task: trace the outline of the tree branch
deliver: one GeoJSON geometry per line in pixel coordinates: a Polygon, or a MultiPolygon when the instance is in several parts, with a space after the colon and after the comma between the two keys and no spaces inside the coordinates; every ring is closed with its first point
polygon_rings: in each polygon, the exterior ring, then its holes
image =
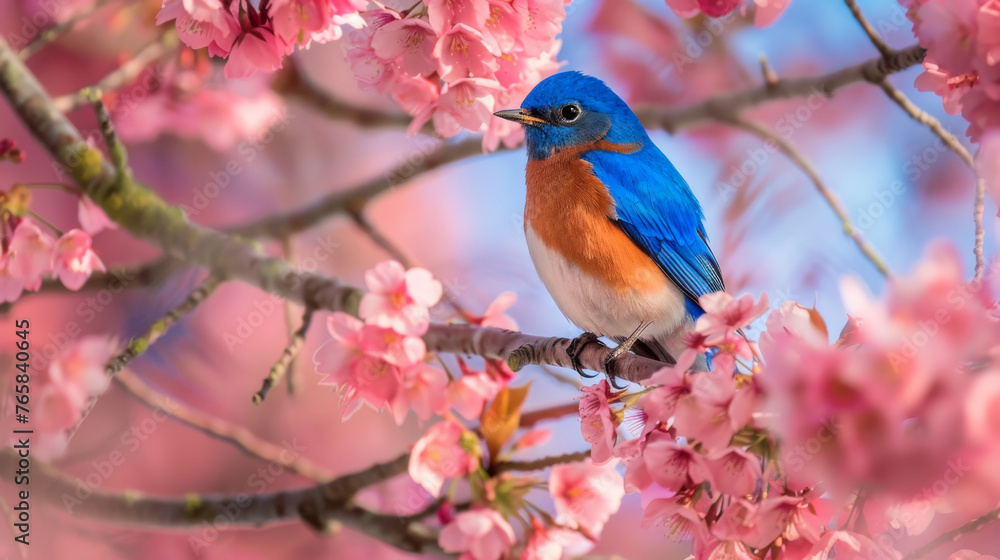
{"type": "Polygon", "coordinates": [[[847,6],[868,37],[874,47],[878,50],[882,57],[888,59],[893,53],[893,49],[887,45],[877,32],[871,25],[857,4],[855,0],[844,0],[847,6]]]}
{"type": "Polygon", "coordinates": [[[113,379],[131,396],[153,410],[162,410],[180,422],[209,436],[232,445],[249,456],[267,462],[274,462],[283,465],[291,471],[307,479],[319,482],[327,481],[333,478],[330,472],[323,467],[303,457],[295,457],[289,460],[282,459],[289,454],[285,448],[260,439],[247,429],[195,410],[153,389],[128,371],[122,371],[113,379]]]}
{"type": "Polygon", "coordinates": [[[172,53],[175,47],[177,39],[174,35],[167,33],[140,49],[135,56],[101,79],[90,88],[84,88],[73,94],[64,95],[53,100],[53,104],[57,110],[66,113],[83,107],[91,102],[88,91],[97,91],[102,94],[117,90],[132,82],[136,78],[152,63],[172,53]]]}
{"type": "Polygon", "coordinates": [[[19,57],[23,62],[46,46],[57,39],[65,33],[73,28],[76,24],[90,16],[99,9],[112,0],[97,0],[94,2],[85,6],[67,20],[41,32],[37,38],[18,53],[19,57]]]}
{"type": "Polygon", "coordinates": [[[810,161],[805,158],[792,144],[760,124],[734,115],[726,121],[733,125],[757,136],[766,141],[772,142],[797,166],[809,177],[817,190],[841,221],[842,229],[855,243],[862,252],[884,276],[891,276],[891,272],[883,257],[877,251],[863,236],[857,228],[851,221],[847,211],[837,194],[828,187],[810,161]]]}
{"type": "Polygon", "coordinates": [[[588,450],[582,451],[555,456],[551,456],[529,461],[503,461],[496,464],[493,470],[493,474],[498,474],[511,471],[532,471],[541,470],[558,464],[578,462],[590,457],[592,451],[588,450]]]}
{"type": "Polygon", "coordinates": [[[955,529],[942,534],[927,544],[912,551],[905,556],[902,560],[916,560],[923,557],[933,550],[943,545],[956,541],[962,537],[976,532],[989,524],[1000,520],[1000,507],[955,529]]]}
{"type": "MultiPolygon", "coordinates": [[[[408,456],[404,455],[388,463],[376,465],[364,471],[340,477],[324,484],[304,489],[252,495],[246,493],[230,496],[209,496],[189,495],[182,499],[148,497],[131,492],[119,494],[96,489],[85,499],[77,498],[77,488],[87,487],[85,482],[62,474],[45,461],[35,460],[32,465],[32,475],[38,478],[32,488],[43,500],[68,509],[75,516],[130,525],[187,528],[224,519],[227,526],[257,525],[302,519],[318,530],[327,530],[332,522],[337,522],[379,539],[404,551],[420,553],[440,553],[433,537],[418,528],[412,518],[376,514],[348,503],[349,498],[358,490],[406,471],[408,456]]],[[[0,453],[0,468],[9,473],[16,471],[19,457],[13,448],[5,448],[0,453]]]]}
{"type": "Polygon", "coordinates": [[[922,62],[926,50],[917,44],[908,48],[893,52],[886,58],[880,57],[863,63],[820,75],[794,78],[781,78],[776,81],[738,92],[710,97],[704,101],[684,108],[674,109],[651,107],[640,108],[636,113],[647,128],[663,128],[672,133],[682,128],[706,121],[725,120],[745,110],[767,102],[819,93],[829,96],[844,86],[863,81],[878,83],[887,76],[922,62]]]}

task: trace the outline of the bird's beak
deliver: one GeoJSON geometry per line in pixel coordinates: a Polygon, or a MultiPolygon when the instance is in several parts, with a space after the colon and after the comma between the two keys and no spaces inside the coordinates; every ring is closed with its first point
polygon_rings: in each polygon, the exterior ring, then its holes
{"type": "Polygon", "coordinates": [[[501,118],[522,124],[532,126],[539,126],[546,123],[546,121],[531,115],[526,109],[512,109],[508,110],[503,110],[495,112],[494,115],[501,118]]]}

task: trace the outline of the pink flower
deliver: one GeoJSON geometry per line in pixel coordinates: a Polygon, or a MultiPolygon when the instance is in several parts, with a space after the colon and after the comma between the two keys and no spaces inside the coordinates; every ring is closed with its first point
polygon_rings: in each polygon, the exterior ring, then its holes
{"type": "Polygon", "coordinates": [[[409,336],[401,334],[394,330],[373,325],[364,325],[359,332],[360,344],[368,354],[380,357],[391,364],[402,367],[410,366],[422,362],[426,354],[426,345],[422,338],[415,336],[409,336]]]}
{"type": "Polygon", "coordinates": [[[482,130],[491,115],[495,105],[494,93],[498,85],[496,81],[479,78],[466,78],[447,84],[441,95],[436,109],[433,114],[433,121],[436,129],[443,137],[450,137],[455,135],[463,129],[476,130],[482,130]]]}
{"type": "Polygon", "coordinates": [[[687,503],[683,502],[684,498],[660,498],[652,501],[644,508],[644,515],[641,524],[643,528],[657,526],[666,528],[668,537],[678,542],[694,539],[700,542],[709,538],[708,529],[702,516],[687,503]]]}
{"type": "Polygon", "coordinates": [[[485,372],[478,372],[468,368],[463,360],[459,359],[459,366],[463,373],[461,377],[450,384],[448,388],[448,403],[462,416],[470,420],[479,418],[486,402],[491,399],[499,392],[501,385],[485,372]]]}
{"type": "Polygon", "coordinates": [[[753,0],[757,7],[753,24],[757,27],[766,27],[775,21],[783,12],[787,7],[791,0],[753,0]]]}
{"type": "Polygon", "coordinates": [[[707,468],[711,475],[714,489],[734,497],[741,497],[753,494],[758,485],[762,483],[761,479],[762,475],[759,457],[739,448],[732,447],[709,454],[707,468]]]}
{"type": "Polygon", "coordinates": [[[459,560],[497,560],[506,555],[516,541],[512,528],[502,516],[494,510],[485,508],[478,508],[458,514],[453,521],[442,529],[437,542],[445,552],[462,553],[459,560]]]}
{"type": "MultiPolygon", "coordinates": [[[[8,251],[10,258],[8,265],[8,270],[12,278],[16,278],[27,290],[36,291],[40,288],[42,276],[50,273],[53,268],[54,249],[57,244],[53,236],[39,227],[32,219],[24,218],[18,223],[10,240],[8,251]]],[[[69,247],[70,241],[64,242],[69,233],[59,240],[58,251],[74,251],[77,249],[69,247]]],[[[76,291],[89,275],[89,268],[75,288],[64,279],[64,284],[76,291]]],[[[90,239],[84,232],[78,232],[85,238],[86,250],[89,251],[90,239]]],[[[95,254],[96,265],[103,271],[103,267],[95,254]]],[[[86,266],[85,262],[80,266],[86,266]]]]}
{"type": "Polygon", "coordinates": [[[525,432],[515,443],[512,447],[513,452],[543,445],[551,439],[552,433],[550,429],[541,428],[525,432]]]}
{"type": "Polygon", "coordinates": [[[702,12],[711,17],[717,18],[728,14],[735,10],[741,0],[698,0],[699,6],[702,12]]]}
{"type": "Polygon", "coordinates": [[[411,452],[408,469],[410,477],[435,497],[439,497],[445,479],[463,476],[475,470],[478,465],[478,458],[467,449],[463,442],[464,431],[462,427],[450,421],[445,421],[434,425],[415,444],[411,452]]]}
{"type": "Polygon", "coordinates": [[[610,390],[607,380],[602,380],[597,385],[582,387],[584,395],[579,405],[581,428],[584,439],[592,445],[591,457],[595,464],[603,464],[610,460],[616,439],[617,423],[608,403],[610,390]]]}
{"type": "Polygon", "coordinates": [[[42,387],[37,398],[37,409],[32,417],[34,428],[40,435],[44,435],[58,432],[71,428],[80,418],[87,401],[82,399],[68,385],[49,383],[42,387]]]}
{"type": "Polygon", "coordinates": [[[9,253],[0,254],[0,302],[12,302],[17,300],[23,291],[24,287],[24,282],[10,272],[10,263],[11,259],[9,253]]]}
{"type": "Polygon", "coordinates": [[[551,471],[549,481],[549,491],[553,498],[560,522],[568,523],[595,537],[600,534],[603,527],[612,514],[619,509],[624,494],[623,479],[612,467],[594,465],[588,462],[583,463],[563,464],[554,466],[551,471]]]}
{"type": "Polygon", "coordinates": [[[86,233],[93,235],[105,229],[117,229],[118,225],[114,221],[110,220],[101,207],[96,204],[87,196],[81,196],[78,207],[78,220],[81,226],[86,233]]]}
{"type": "Polygon", "coordinates": [[[577,532],[556,526],[547,527],[533,516],[531,520],[532,528],[532,533],[526,544],[520,560],[561,560],[565,554],[569,554],[573,557],[587,552],[593,547],[593,543],[577,532]]]}
{"type": "Polygon", "coordinates": [[[258,70],[273,71],[282,67],[282,59],[286,51],[286,45],[269,29],[265,27],[257,27],[241,33],[233,44],[225,67],[224,74],[226,78],[246,78],[255,74],[258,70]]]}
{"type": "Polygon", "coordinates": [[[710,372],[699,372],[693,375],[691,393],[680,397],[677,402],[674,424],[680,436],[701,441],[709,451],[727,447],[735,432],[741,427],[730,414],[729,408],[735,394],[735,382],[731,374],[717,365],[717,369],[710,372]]]}
{"type": "Polygon", "coordinates": [[[106,270],[100,259],[91,248],[91,238],[85,231],[74,229],[66,233],[56,242],[52,255],[51,267],[53,272],[68,289],[75,291],[80,289],[94,270],[101,271],[106,270]]]}
{"type": "Polygon", "coordinates": [[[724,291],[703,295],[698,301],[706,313],[697,319],[695,330],[699,333],[706,335],[706,344],[712,346],[724,342],[729,334],[748,325],[767,311],[768,307],[767,295],[763,292],[755,305],[752,294],[745,294],[736,299],[724,291]]]}
{"type": "Polygon", "coordinates": [[[456,25],[461,24],[477,29],[482,29],[486,23],[490,8],[486,0],[427,0],[426,4],[429,22],[437,34],[441,35],[456,25]]]}
{"type": "Polygon", "coordinates": [[[674,415],[678,400],[691,392],[691,379],[687,372],[693,364],[697,356],[697,351],[688,349],[682,352],[674,366],[667,366],[656,372],[647,380],[642,383],[655,388],[641,398],[641,406],[652,421],[658,421],[666,425],[674,415]]]}
{"type": "Polygon", "coordinates": [[[114,354],[114,348],[109,338],[97,336],[86,336],[76,341],[52,361],[49,370],[49,381],[53,384],[64,386],[72,393],[76,394],[81,403],[88,397],[102,393],[108,385],[110,378],[105,372],[106,365],[114,354]]]}
{"type": "Polygon", "coordinates": [[[390,22],[378,28],[372,36],[371,45],[374,52],[380,59],[395,61],[406,74],[426,77],[437,71],[437,64],[432,55],[435,46],[436,36],[430,24],[420,19],[407,18],[390,22]]]}
{"type": "Polygon", "coordinates": [[[859,534],[848,531],[840,531],[832,530],[825,533],[804,558],[804,560],[825,560],[832,557],[842,560],[867,560],[873,558],[898,559],[902,556],[894,549],[881,547],[869,538],[859,534]]]}
{"type": "Polygon", "coordinates": [[[161,9],[156,18],[156,24],[160,25],[175,19],[178,36],[185,44],[194,49],[204,48],[214,43],[219,50],[228,51],[240,29],[238,23],[231,13],[224,9],[220,0],[165,0],[161,9]]]}
{"type": "Polygon", "coordinates": [[[436,304],[442,296],[443,288],[440,282],[434,279],[430,272],[421,268],[404,269],[402,265],[395,261],[384,261],[365,273],[365,281],[369,291],[363,296],[359,308],[359,316],[370,324],[393,329],[401,334],[420,336],[425,333],[429,325],[429,313],[428,308],[436,304]]]}
{"type": "Polygon", "coordinates": [[[383,352],[372,353],[373,348],[365,345],[366,337],[361,336],[365,325],[356,318],[341,312],[335,312],[327,319],[327,329],[333,338],[315,351],[313,358],[317,372],[325,375],[319,384],[340,387],[343,406],[342,420],[346,420],[358,410],[364,403],[378,410],[391,403],[396,397],[402,381],[399,368],[387,361],[383,352]]]}
{"type": "MultiPolygon", "coordinates": [[[[650,437],[643,453],[647,470],[652,480],[662,487],[676,492],[684,488],[698,485],[710,479],[708,464],[703,455],[693,450],[690,446],[678,444],[675,439],[668,437],[650,437]]],[[[716,486],[714,480],[711,485],[716,486]]]]}
{"type": "Polygon", "coordinates": [[[470,322],[482,326],[498,328],[513,331],[519,331],[516,321],[504,312],[516,302],[517,298],[516,294],[508,291],[500,294],[487,308],[483,316],[477,318],[473,318],[470,322]]]}
{"type": "Polygon", "coordinates": [[[446,406],[446,396],[448,384],[447,375],[440,369],[421,362],[403,369],[400,388],[391,404],[396,424],[401,425],[409,409],[412,409],[420,420],[426,420],[436,413],[442,412],[446,406]]]}
{"type": "Polygon", "coordinates": [[[990,555],[984,555],[974,551],[966,549],[964,549],[954,553],[948,557],[948,560],[998,560],[997,557],[990,555]]]}
{"type": "Polygon", "coordinates": [[[501,53],[495,41],[490,37],[485,37],[474,28],[461,23],[441,34],[433,50],[433,56],[438,62],[438,70],[443,80],[450,83],[465,78],[491,78],[499,66],[497,60],[501,53]]]}
{"type": "Polygon", "coordinates": [[[810,502],[806,497],[778,496],[769,496],[759,504],[754,529],[744,540],[747,544],[761,549],[782,535],[786,541],[803,540],[814,544],[819,540],[822,527],[827,520],[819,516],[820,508],[816,506],[819,501],[810,502]]]}

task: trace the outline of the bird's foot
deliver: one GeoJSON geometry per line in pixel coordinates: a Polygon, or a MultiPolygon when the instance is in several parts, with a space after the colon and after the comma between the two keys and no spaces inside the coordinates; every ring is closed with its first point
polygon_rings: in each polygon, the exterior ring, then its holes
{"type": "Polygon", "coordinates": [[[618,359],[630,349],[631,344],[627,345],[623,343],[612,350],[605,359],[604,364],[606,374],[611,385],[616,390],[623,390],[627,388],[627,384],[620,386],[617,383],[618,363],[618,359]]]}
{"type": "Polygon", "coordinates": [[[570,358],[573,369],[582,377],[590,379],[597,375],[589,375],[585,373],[580,358],[582,352],[588,345],[595,344],[604,346],[597,335],[591,332],[585,332],[578,337],[572,340],[566,351],[569,358],[570,358]]]}

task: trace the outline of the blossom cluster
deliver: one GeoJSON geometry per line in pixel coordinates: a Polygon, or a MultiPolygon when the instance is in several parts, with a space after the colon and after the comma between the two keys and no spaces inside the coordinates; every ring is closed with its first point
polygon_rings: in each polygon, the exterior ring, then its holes
{"type": "Polygon", "coordinates": [[[348,35],[351,45],[346,57],[360,85],[388,95],[405,111],[414,117],[408,130],[413,134],[430,121],[440,136],[451,137],[463,130],[485,131],[484,149],[495,150],[501,142],[510,147],[522,141],[523,133],[519,125],[490,117],[494,110],[517,105],[537,82],[554,72],[560,65],[555,59],[560,46],[557,39],[569,0],[426,0],[403,12],[384,7],[360,13],[366,25],[348,35]]]}
{"type": "Polygon", "coordinates": [[[100,208],[85,197],[80,198],[78,215],[82,229],[73,229],[62,234],[57,238],[48,226],[39,223],[29,215],[30,191],[22,185],[16,185],[8,192],[0,193],[0,213],[2,221],[0,236],[0,302],[12,302],[18,299],[25,290],[38,292],[44,277],[58,278],[66,288],[75,291],[80,289],[93,271],[105,271],[104,265],[92,248],[91,234],[106,228],[115,227],[100,208]]]}
{"type": "Polygon", "coordinates": [[[619,461],[626,465],[625,490],[642,493],[646,526],[662,526],[676,539],[693,539],[695,558],[838,558],[901,557],[886,540],[873,538],[893,526],[913,535],[923,531],[938,512],[968,520],[996,507],[1000,499],[1000,480],[993,467],[1000,458],[1000,430],[995,411],[1000,402],[1000,363],[995,352],[1000,326],[988,289],[983,282],[964,283],[958,256],[950,245],[933,245],[910,277],[891,279],[885,299],[876,300],[854,280],[844,280],[842,291],[851,318],[838,340],[831,344],[825,323],[816,311],[789,300],[768,315],[758,348],[741,340],[740,330],[764,313],[768,302],[711,293],[700,301],[707,313],[699,319],[677,364],[654,373],[641,393],[612,392],[606,382],[585,389],[580,405],[581,428],[595,462],[619,461]],[[691,371],[697,352],[707,349],[712,357],[710,371],[691,371]],[[855,506],[862,506],[866,529],[844,522],[855,506]],[[617,428],[624,420],[638,437],[620,440],[617,428]],[[867,489],[863,500],[856,495],[859,488],[867,489]]]}
{"type": "Polygon", "coordinates": [[[722,17],[732,13],[738,8],[746,9],[747,5],[752,4],[756,6],[754,21],[756,26],[763,27],[771,24],[781,15],[791,0],[730,0],[666,0],[666,4],[681,18],[690,18],[702,14],[715,18],[722,17]]]}
{"type": "Polygon", "coordinates": [[[913,21],[913,30],[920,43],[927,51],[923,64],[925,72],[916,78],[915,86],[922,91],[932,91],[942,97],[945,110],[950,114],[961,114],[970,123],[966,133],[974,141],[979,141],[987,131],[1000,128],[1000,104],[997,99],[1000,88],[1000,6],[993,0],[912,0],[902,2],[909,7],[908,14],[913,21]]]}
{"type": "MultiPolygon", "coordinates": [[[[547,485],[556,515],[539,519],[526,500],[528,491],[543,482],[534,477],[503,473],[492,477],[487,469],[509,460],[512,455],[546,444],[552,433],[546,429],[529,429],[518,434],[520,413],[529,386],[514,388],[508,385],[514,375],[502,361],[487,360],[484,372],[475,370],[459,357],[457,361],[461,376],[451,380],[445,372],[427,363],[427,349],[421,337],[429,329],[429,309],[442,298],[443,286],[427,271],[418,267],[407,270],[396,261],[384,261],[365,273],[367,290],[359,305],[359,319],[343,313],[332,313],[327,323],[332,339],[317,350],[313,358],[324,384],[337,386],[345,402],[344,420],[363,405],[390,410],[400,424],[412,408],[420,420],[441,416],[412,447],[408,468],[409,477],[432,497],[444,499],[438,517],[442,525],[438,543],[445,551],[459,553],[467,560],[496,560],[509,555],[517,540],[508,519],[524,512],[531,516],[531,533],[521,557],[527,560],[557,560],[567,551],[584,553],[597,542],[605,523],[619,507],[624,493],[623,478],[610,466],[588,462],[553,466],[547,485]],[[464,482],[474,497],[471,506],[457,513],[453,505],[458,483],[464,482]],[[479,429],[473,432],[461,420],[479,420],[479,429]]],[[[480,326],[516,330],[517,324],[503,312],[515,301],[513,293],[499,295],[481,317],[462,312],[463,319],[480,326]]]]}
{"type": "Polygon", "coordinates": [[[158,25],[174,20],[180,40],[193,49],[207,48],[210,55],[226,58],[225,76],[233,78],[244,78],[252,75],[259,70],[272,71],[281,67],[284,56],[291,54],[295,47],[306,48],[313,42],[324,43],[338,39],[343,35],[342,25],[348,24],[359,25],[358,11],[368,3],[364,0],[263,0],[257,3],[246,0],[165,0],[156,18],[158,25]]]}
{"type": "Polygon", "coordinates": [[[62,454],[68,441],[69,431],[79,422],[90,399],[99,395],[106,389],[110,378],[105,372],[106,365],[114,354],[113,343],[105,336],[87,336],[75,341],[51,362],[47,371],[32,378],[32,388],[34,407],[33,428],[38,440],[31,451],[45,458],[53,458],[62,454]]]}

